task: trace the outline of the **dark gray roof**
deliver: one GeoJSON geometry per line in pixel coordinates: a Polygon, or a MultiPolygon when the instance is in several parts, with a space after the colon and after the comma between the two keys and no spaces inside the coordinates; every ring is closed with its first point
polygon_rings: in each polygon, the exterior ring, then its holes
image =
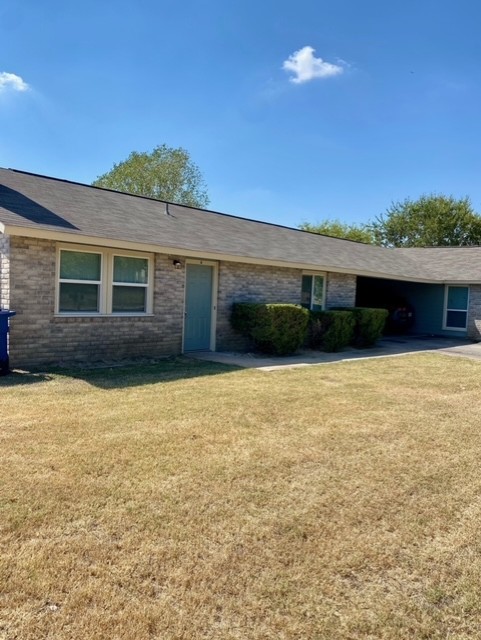
{"type": "Polygon", "coordinates": [[[201,210],[159,201],[9,169],[0,169],[0,223],[31,230],[54,231],[71,234],[70,241],[81,241],[81,236],[135,243],[169,249],[174,253],[198,252],[199,256],[212,255],[289,264],[302,264],[316,268],[384,277],[431,281],[481,281],[481,269],[476,263],[481,263],[481,249],[392,250],[334,238],[215,212],[201,210]],[[443,265],[445,261],[449,267],[444,271],[443,265]]]}

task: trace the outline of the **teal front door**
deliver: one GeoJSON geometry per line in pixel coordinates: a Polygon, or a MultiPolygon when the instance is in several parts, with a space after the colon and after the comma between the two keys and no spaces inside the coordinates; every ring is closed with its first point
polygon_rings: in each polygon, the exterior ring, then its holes
{"type": "Polygon", "coordinates": [[[213,279],[214,267],[210,265],[187,263],[186,268],[185,316],[184,325],[184,351],[207,350],[211,349],[213,279]]]}

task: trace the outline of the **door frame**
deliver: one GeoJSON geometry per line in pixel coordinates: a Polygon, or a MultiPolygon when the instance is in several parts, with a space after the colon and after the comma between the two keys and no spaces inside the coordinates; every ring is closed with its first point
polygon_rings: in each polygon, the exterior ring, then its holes
{"type": "Polygon", "coordinates": [[[189,264],[209,266],[213,267],[212,274],[211,326],[209,351],[215,351],[216,345],[217,308],[218,288],[218,273],[219,263],[215,261],[188,258],[185,261],[184,289],[183,314],[182,339],[182,353],[185,353],[185,332],[186,310],[187,286],[187,272],[189,264]]]}

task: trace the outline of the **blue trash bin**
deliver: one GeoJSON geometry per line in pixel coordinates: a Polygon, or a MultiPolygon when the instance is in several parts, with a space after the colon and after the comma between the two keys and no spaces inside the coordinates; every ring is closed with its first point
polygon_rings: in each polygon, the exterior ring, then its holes
{"type": "Polygon", "coordinates": [[[5,375],[10,372],[9,371],[8,337],[9,327],[9,318],[13,317],[16,313],[16,311],[0,310],[0,376],[5,375]]]}

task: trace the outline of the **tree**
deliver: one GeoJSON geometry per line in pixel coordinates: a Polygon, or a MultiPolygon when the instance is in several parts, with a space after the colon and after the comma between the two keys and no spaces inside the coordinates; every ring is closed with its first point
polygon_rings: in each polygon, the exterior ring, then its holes
{"type": "Polygon", "coordinates": [[[468,197],[456,199],[452,196],[431,194],[422,196],[416,200],[408,199],[394,203],[370,225],[376,244],[388,247],[458,246],[481,245],[481,216],[475,213],[468,197]]]}
{"type": "Polygon", "coordinates": [[[299,225],[300,229],[311,232],[334,237],[366,243],[374,243],[373,235],[369,225],[364,223],[358,224],[352,224],[344,223],[337,219],[330,220],[326,218],[320,222],[315,224],[304,222],[299,225]]]}
{"type": "Polygon", "coordinates": [[[205,208],[209,203],[208,197],[203,177],[197,165],[193,163],[188,152],[182,148],[174,148],[163,144],[154,148],[151,153],[133,151],[126,160],[114,165],[110,171],[98,177],[92,184],[97,186],[191,206],[201,208],[205,208]]]}

